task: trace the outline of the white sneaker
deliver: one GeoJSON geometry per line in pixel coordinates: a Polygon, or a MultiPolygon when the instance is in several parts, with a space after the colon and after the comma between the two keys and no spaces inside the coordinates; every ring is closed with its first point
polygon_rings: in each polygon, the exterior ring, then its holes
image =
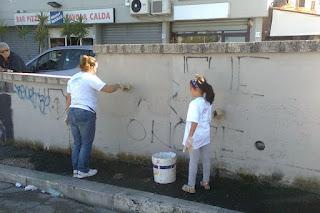
{"type": "Polygon", "coordinates": [[[95,169],[91,169],[86,173],[79,171],[78,172],[77,178],[81,178],[80,179],[82,178],[89,177],[96,175],[98,171],[95,169]]]}
{"type": "Polygon", "coordinates": [[[76,177],[74,178],[78,177],[78,170],[73,170],[73,177],[76,177]]]}

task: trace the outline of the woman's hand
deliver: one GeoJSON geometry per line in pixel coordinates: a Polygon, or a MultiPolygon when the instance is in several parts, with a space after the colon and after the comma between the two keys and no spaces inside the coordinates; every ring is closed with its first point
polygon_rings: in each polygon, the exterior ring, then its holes
{"type": "Polygon", "coordinates": [[[65,118],[64,122],[65,120],[66,125],[69,125],[69,119],[68,114],[66,114],[65,118]]]}

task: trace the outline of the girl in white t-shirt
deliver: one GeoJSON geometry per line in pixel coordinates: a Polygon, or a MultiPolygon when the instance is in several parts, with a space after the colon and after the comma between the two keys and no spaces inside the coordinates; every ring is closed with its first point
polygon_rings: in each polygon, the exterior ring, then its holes
{"type": "Polygon", "coordinates": [[[203,171],[203,179],[199,184],[207,190],[211,189],[209,183],[210,175],[210,126],[212,115],[214,97],[215,95],[212,86],[208,84],[206,80],[203,76],[197,75],[194,79],[190,81],[190,91],[193,98],[195,99],[190,102],[187,115],[185,131],[183,142],[184,147],[184,151],[188,150],[190,155],[189,168],[188,183],[182,187],[182,190],[189,193],[196,193],[195,185],[198,167],[199,158],[202,157],[203,171]]]}

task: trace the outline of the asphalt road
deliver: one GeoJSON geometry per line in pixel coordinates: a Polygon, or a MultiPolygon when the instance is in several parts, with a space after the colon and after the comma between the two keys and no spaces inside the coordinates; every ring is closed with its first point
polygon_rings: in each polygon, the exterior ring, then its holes
{"type": "Polygon", "coordinates": [[[0,182],[0,213],[12,213],[10,212],[19,213],[57,213],[64,213],[66,212],[71,213],[75,212],[76,213],[113,213],[116,211],[113,211],[80,203],[70,199],[65,198],[55,197],[45,193],[41,193],[40,191],[25,191],[24,188],[18,188],[14,185],[9,183],[4,182],[0,182]]]}

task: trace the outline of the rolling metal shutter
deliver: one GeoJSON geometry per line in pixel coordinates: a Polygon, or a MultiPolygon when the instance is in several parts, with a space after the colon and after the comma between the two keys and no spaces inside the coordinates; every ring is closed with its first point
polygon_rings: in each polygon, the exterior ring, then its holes
{"type": "Polygon", "coordinates": [[[9,45],[11,50],[21,56],[24,61],[26,62],[30,60],[37,55],[38,55],[39,46],[37,41],[35,41],[35,28],[33,27],[30,28],[31,32],[27,34],[25,38],[20,38],[17,31],[15,27],[11,27],[7,29],[6,33],[1,36],[1,41],[5,42],[9,45]]]}
{"type": "Polygon", "coordinates": [[[191,21],[173,22],[172,25],[172,32],[174,33],[187,32],[196,32],[217,31],[247,31],[248,21],[247,19],[239,19],[233,20],[229,19],[231,20],[225,20],[205,21],[191,21]]]}
{"type": "Polygon", "coordinates": [[[162,41],[161,37],[162,31],[162,23],[142,23],[144,24],[138,23],[140,24],[116,24],[104,25],[102,31],[102,42],[105,44],[128,44],[149,43],[161,43],[162,41]]]}

